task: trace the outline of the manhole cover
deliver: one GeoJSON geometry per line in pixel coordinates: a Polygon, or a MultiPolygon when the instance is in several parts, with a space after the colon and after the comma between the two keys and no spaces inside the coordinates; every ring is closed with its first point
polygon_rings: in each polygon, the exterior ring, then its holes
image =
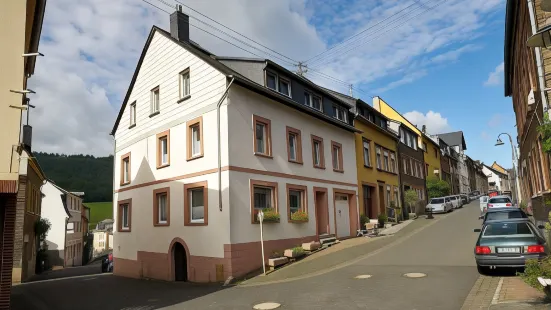
{"type": "Polygon", "coordinates": [[[372,275],[359,275],[354,278],[356,279],[368,279],[372,277],[372,275]]]}
{"type": "Polygon", "coordinates": [[[267,310],[276,309],[280,307],[281,306],[279,303],[271,302],[267,302],[265,303],[261,303],[254,306],[253,309],[258,310],[267,310]]]}
{"type": "Polygon", "coordinates": [[[422,278],[427,276],[426,274],[422,273],[407,273],[403,275],[404,277],[413,278],[422,278]]]}

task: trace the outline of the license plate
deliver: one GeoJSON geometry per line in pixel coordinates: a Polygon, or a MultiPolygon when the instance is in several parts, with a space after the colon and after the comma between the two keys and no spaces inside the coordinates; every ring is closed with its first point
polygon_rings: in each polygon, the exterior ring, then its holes
{"type": "Polygon", "coordinates": [[[520,248],[518,247],[508,247],[506,248],[497,248],[497,252],[500,253],[520,253],[520,248]]]}

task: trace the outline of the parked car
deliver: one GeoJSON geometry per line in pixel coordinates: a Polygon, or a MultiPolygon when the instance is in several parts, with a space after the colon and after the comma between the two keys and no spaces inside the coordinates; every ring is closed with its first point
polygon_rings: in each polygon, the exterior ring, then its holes
{"type": "Polygon", "coordinates": [[[489,199],[489,196],[481,196],[479,199],[481,214],[482,215],[483,215],[487,208],[487,204],[489,199]]]}
{"type": "Polygon", "coordinates": [[[483,219],[483,224],[488,221],[504,220],[515,219],[527,219],[528,215],[521,209],[517,208],[494,208],[489,210],[485,214],[480,216],[480,219],[483,219]]]}
{"type": "Polygon", "coordinates": [[[455,209],[456,209],[460,207],[460,200],[458,196],[454,195],[450,196],[448,196],[452,204],[454,210],[455,209]]]}
{"type": "Polygon", "coordinates": [[[513,205],[510,197],[509,196],[499,195],[501,196],[497,196],[489,198],[487,205],[487,209],[495,208],[499,208],[512,207],[513,205]]]}
{"type": "Polygon", "coordinates": [[[453,210],[453,207],[451,201],[449,197],[437,197],[439,198],[434,198],[430,199],[430,200],[426,207],[426,211],[428,211],[432,210],[432,213],[444,213],[449,212],[453,210]]]}
{"type": "Polygon", "coordinates": [[[102,272],[113,272],[113,254],[111,251],[106,257],[102,259],[102,264],[101,268],[102,272]]]}
{"type": "Polygon", "coordinates": [[[461,195],[460,196],[463,203],[463,205],[468,204],[470,201],[469,197],[466,195],[463,194],[461,195]]]}
{"type": "Polygon", "coordinates": [[[494,269],[498,267],[524,267],[527,259],[541,259],[547,256],[548,249],[545,246],[545,239],[539,231],[543,226],[536,227],[527,219],[521,219],[501,220],[487,221],[482,228],[473,230],[480,233],[474,249],[474,253],[477,266],[479,273],[484,274],[488,268],[494,269]]]}

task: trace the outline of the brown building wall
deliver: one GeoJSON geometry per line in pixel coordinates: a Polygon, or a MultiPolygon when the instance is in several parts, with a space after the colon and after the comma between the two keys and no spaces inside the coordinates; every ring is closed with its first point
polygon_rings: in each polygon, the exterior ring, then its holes
{"type": "MultiPolygon", "coordinates": [[[[412,188],[416,189],[420,189],[423,193],[423,200],[419,202],[419,206],[425,205],[427,197],[426,185],[425,176],[425,169],[424,154],[423,150],[419,148],[415,150],[401,143],[398,144],[399,162],[400,184],[401,197],[402,201],[402,206],[405,206],[404,195],[406,190],[412,188]],[[423,178],[418,178],[404,173],[403,160],[404,157],[410,157],[417,160],[421,162],[422,166],[422,170],[423,178]]],[[[417,212],[419,212],[421,208],[417,208],[417,212]]]]}
{"type": "Polygon", "coordinates": [[[1,217],[3,218],[2,237],[0,241],[0,309],[9,309],[11,292],[11,287],[13,263],[14,239],[15,228],[16,208],[17,198],[16,194],[0,194],[0,209],[2,213],[1,217]]]}

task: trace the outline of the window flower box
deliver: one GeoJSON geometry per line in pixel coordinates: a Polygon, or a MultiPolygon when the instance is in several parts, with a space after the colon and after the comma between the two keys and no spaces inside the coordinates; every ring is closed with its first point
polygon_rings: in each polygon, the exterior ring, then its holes
{"type": "MultiPolygon", "coordinates": [[[[267,208],[263,210],[262,210],[264,214],[264,218],[263,223],[279,223],[280,221],[280,216],[276,209],[271,208],[267,208]]],[[[258,218],[258,210],[255,210],[254,215],[255,223],[259,223],[258,218]]]]}
{"type": "Polygon", "coordinates": [[[298,211],[291,214],[291,222],[295,222],[300,223],[308,222],[309,218],[307,213],[303,211],[298,211]]]}

